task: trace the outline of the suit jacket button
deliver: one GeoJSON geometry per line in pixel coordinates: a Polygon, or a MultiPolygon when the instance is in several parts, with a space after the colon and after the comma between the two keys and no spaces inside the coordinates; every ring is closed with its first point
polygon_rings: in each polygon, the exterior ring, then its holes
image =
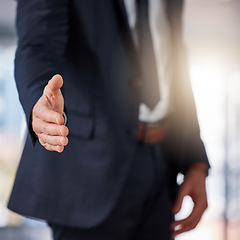
{"type": "Polygon", "coordinates": [[[137,90],[141,88],[143,83],[142,84],[142,80],[138,78],[134,78],[129,80],[129,84],[132,89],[137,90]]]}

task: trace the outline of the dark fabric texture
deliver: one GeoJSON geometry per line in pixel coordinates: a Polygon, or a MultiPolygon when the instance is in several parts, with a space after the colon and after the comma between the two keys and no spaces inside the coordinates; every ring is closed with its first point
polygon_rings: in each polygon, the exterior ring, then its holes
{"type": "Polygon", "coordinates": [[[134,154],[134,160],[132,165],[125,185],[118,201],[110,216],[99,226],[87,229],[67,227],[62,225],[56,224],[49,222],[54,240],[124,240],[150,240],[170,240],[170,229],[169,225],[173,218],[171,211],[173,200],[170,195],[169,190],[168,172],[169,170],[162,151],[161,146],[148,147],[139,145],[134,154]]]}
{"type": "MultiPolygon", "coordinates": [[[[17,11],[17,20],[18,44],[15,61],[15,77],[20,99],[29,125],[29,131],[17,173],[15,182],[8,206],[12,210],[20,214],[72,227],[90,228],[101,224],[112,212],[118,200],[129,173],[137,143],[135,138],[130,132],[137,129],[141,87],[131,84],[133,80],[140,79],[139,66],[139,61],[129,27],[123,0],[107,0],[103,2],[98,0],[18,0],[17,11]],[[69,143],[63,153],[49,152],[42,147],[31,130],[31,123],[30,119],[32,108],[42,94],[44,87],[52,76],[58,73],[64,77],[63,93],[65,102],[65,111],[68,117],[69,137],[69,143]]],[[[166,9],[172,37],[169,47],[172,59],[171,71],[174,77],[171,88],[174,111],[169,118],[169,133],[163,147],[168,163],[171,167],[171,174],[175,175],[180,171],[184,171],[193,162],[208,162],[200,136],[193,96],[187,71],[187,67],[181,34],[181,22],[182,0],[167,0],[166,9]]]]}
{"type": "Polygon", "coordinates": [[[143,85],[141,88],[141,101],[147,105],[151,109],[153,109],[159,101],[160,99],[159,81],[157,68],[152,39],[150,28],[148,12],[149,12],[149,4],[147,0],[137,0],[137,13],[136,30],[138,42],[137,47],[141,69],[141,76],[143,85]]]}

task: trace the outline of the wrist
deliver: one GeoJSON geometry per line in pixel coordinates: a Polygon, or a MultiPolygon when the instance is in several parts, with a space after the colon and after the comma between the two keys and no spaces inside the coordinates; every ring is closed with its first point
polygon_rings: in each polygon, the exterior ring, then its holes
{"type": "Polygon", "coordinates": [[[187,173],[194,171],[194,172],[197,171],[202,173],[207,177],[209,174],[209,169],[210,167],[208,163],[202,162],[198,162],[196,163],[192,163],[188,168],[187,173]]]}

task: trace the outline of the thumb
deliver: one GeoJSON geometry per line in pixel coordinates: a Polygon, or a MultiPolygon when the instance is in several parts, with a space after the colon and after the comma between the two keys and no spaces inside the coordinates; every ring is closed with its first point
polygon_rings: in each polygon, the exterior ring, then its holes
{"type": "Polygon", "coordinates": [[[50,81],[49,81],[44,90],[44,94],[43,92],[44,97],[47,101],[50,107],[54,110],[62,114],[64,106],[64,100],[61,92],[61,88],[63,85],[63,79],[61,75],[57,74],[58,75],[54,75],[50,81]]]}
{"type": "Polygon", "coordinates": [[[183,202],[184,197],[189,194],[187,185],[183,183],[179,190],[179,191],[176,202],[175,203],[173,209],[173,214],[177,214],[180,210],[183,202]]]}
{"type": "Polygon", "coordinates": [[[47,86],[48,90],[52,91],[53,92],[57,90],[61,90],[60,89],[63,85],[63,79],[61,75],[60,74],[56,74],[56,76],[55,74],[49,82],[48,82],[47,86]]]}

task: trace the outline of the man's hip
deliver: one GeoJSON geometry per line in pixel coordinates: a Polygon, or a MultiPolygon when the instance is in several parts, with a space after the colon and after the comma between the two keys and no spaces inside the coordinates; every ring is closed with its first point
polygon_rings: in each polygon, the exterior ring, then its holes
{"type": "Polygon", "coordinates": [[[171,212],[172,202],[169,192],[169,188],[168,177],[169,169],[161,149],[161,145],[148,146],[139,144],[135,152],[133,162],[126,182],[115,206],[110,214],[102,223],[95,227],[89,228],[73,228],[51,222],[49,224],[53,231],[54,240],[72,240],[76,239],[91,240],[119,240],[127,240],[136,239],[140,240],[157,239],[167,240],[170,239],[170,230],[169,226],[173,216],[171,212]]]}

